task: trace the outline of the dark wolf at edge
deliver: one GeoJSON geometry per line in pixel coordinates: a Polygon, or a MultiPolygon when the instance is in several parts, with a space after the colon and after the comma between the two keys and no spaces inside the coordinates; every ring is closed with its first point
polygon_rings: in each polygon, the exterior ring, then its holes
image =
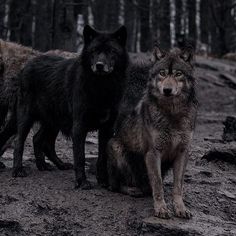
{"type": "MultiPolygon", "coordinates": [[[[19,85],[18,77],[17,76],[26,63],[37,56],[42,55],[54,55],[61,56],[65,58],[75,58],[78,54],[59,50],[53,50],[43,53],[35,50],[29,47],[26,47],[16,43],[5,41],[0,39],[0,111],[1,109],[0,118],[0,125],[1,129],[0,134],[0,156],[4,153],[7,148],[12,145],[16,132],[16,125],[14,108],[18,89],[19,85]]],[[[72,165],[69,163],[63,163],[59,158],[51,160],[59,169],[63,170],[72,168],[72,165]]],[[[36,164],[39,170],[51,170],[52,168],[48,163],[44,162],[38,163],[36,160],[36,164]]],[[[34,135],[34,142],[37,146],[38,134],[40,134],[40,129],[39,132],[34,135]]],[[[6,166],[0,161],[0,168],[4,168],[6,166]]],[[[45,147],[48,149],[46,142],[45,147]]]]}
{"type": "MultiPolygon", "coordinates": [[[[76,187],[80,187],[86,189],[91,187],[85,173],[85,140],[88,132],[94,130],[99,130],[99,151],[97,163],[97,179],[99,184],[103,185],[107,185],[107,159],[106,148],[108,140],[113,136],[113,125],[117,116],[118,110],[118,105],[122,96],[125,78],[125,73],[128,62],[128,54],[126,50],[126,41],[127,35],[126,28],[123,26],[114,33],[97,32],[87,25],[84,29],[84,47],[81,54],[78,58],[66,60],[60,57],[46,56],[37,57],[27,64],[20,75],[20,80],[21,84],[18,95],[17,108],[17,125],[18,133],[16,139],[16,146],[14,152],[13,176],[24,176],[27,174],[22,165],[22,160],[24,144],[25,140],[30,129],[34,122],[40,122],[42,132],[39,138],[42,140],[46,138],[49,142],[54,141],[59,131],[68,137],[72,137],[75,175],[76,179],[76,187]]],[[[51,156],[56,156],[55,147],[49,150],[51,156]]],[[[36,157],[40,159],[40,152],[36,157]]]]}
{"type": "Polygon", "coordinates": [[[174,184],[173,193],[173,198],[174,208],[176,216],[186,218],[190,218],[191,214],[183,202],[183,178],[188,158],[188,152],[194,129],[197,109],[197,101],[195,93],[195,80],[193,76],[193,68],[192,64],[193,52],[191,48],[187,47],[182,50],[176,49],[169,52],[162,52],[159,47],[155,47],[153,59],[153,63],[137,65],[130,68],[128,74],[126,91],[122,100],[118,118],[116,123],[115,134],[108,144],[108,164],[109,182],[111,190],[134,195],[139,189],[143,192],[148,191],[150,181],[154,203],[155,215],[162,218],[170,218],[170,212],[165,202],[163,187],[163,178],[165,173],[169,168],[173,167],[174,184]]]}

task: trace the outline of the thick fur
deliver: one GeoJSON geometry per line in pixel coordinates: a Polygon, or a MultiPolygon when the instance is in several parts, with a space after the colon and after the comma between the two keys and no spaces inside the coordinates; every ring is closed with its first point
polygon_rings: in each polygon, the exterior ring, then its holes
{"type": "Polygon", "coordinates": [[[133,194],[133,186],[139,187],[143,191],[148,189],[146,178],[147,173],[148,175],[154,201],[155,213],[158,217],[169,218],[169,211],[164,200],[164,196],[162,184],[162,177],[165,171],[172,167],[174,171],[174,204],[176,215],[182,217],[190,217],[191,215],[184,205],[182,198],[182,188],[184,171],[187,161],[187,154],[194,128],[197,106],[197,102],[195,94],[195,80],[192,75],[193,71],[191,53],[186,49],[182,51],[178,49],[171,52],[165,53],[155,47],[154,54],[153,63],[133,66],[128,73],[128,82],[125,94],[121,104],[114,137],[109,141],[108,150],[109,157],[108,161],[109,181],[110,186],[113,191],[119,191],[133,194]],[[128,174],[131,178],[126,178],[128,174]]]}
{"type": "MultiPolygon", "coordinates": [[[[84,30],[84,36],[85,44],[82,53],[78,58],[66,60],[60,57],[46,56],[42,56],[34,59],[26,65],[20,76],[21,84],[18,97],[17,114],[18,132],[16,142],[16,147],[14,153],[14,165],[13,176],[23,176],[26,174],[22,166],[23,145],[26,137],[30,129],[34,122],[40,122],[43,131],[39,139],[46,139],[50,142],[55,142],[56,135],[60,131],[68,137],[72,137],[73,145],[74,165],[77,187],[89,188],[91,184],[86,180],[85,169],[85,156],[84,149],[87,132],[99,129],[99,155],[97,163],[97,176],[99,184],[107,184],[106,155],[105,151],[108,140],[112,137],[113,131],[113,125],[117,115],[118,109],[118,105],[122,96],[125,77],[125,73],[128,62],[128,55],[125,48],[126,40],[126,28],[122,27],[114,33],[100,33],[86,26],[84,30]]],[[[48,155],[52,158],[56,158],[54,146],[48,150],[48,155]]],[[[40,152],[36,157],[40,160],[40,152]]]]}
{"type": "MultiPolygon", "coordinates": [[[[61,56],[65,58],[73,58],[78,57],[76,53],[67,52],[59,50],[52,50],[45,53],[42,53],[29,47],[26,47],[19,44],[6,41],[0,39],[0,112],[0,127],[2,127],[0,134],[0,154],[2,155],[6,149],[8,147],[12,144],[13,137],[16,133],[16,122],[15,111],[17,91],[19,87],[19,82],[17,76],[22,68],[26,65],[25,64],[37,56],[42,55],[56,55],[61,56]],[[2,126],[5,125],[5,127],[2,126]]],[[[51,168],[45,161],[42,165],[38,165],[39,170],[51,169],[51,168]]],[[[56,165],[61,169],[67,169],[72,166],[68,163],[63,165],[60,161],[60,165],[56,165]]],[[[37,139],[38,135],[35,135],[34,140],[37,146],[37,139]]],[[[4,167],[3,163],[1,166],[4,167]]]]}

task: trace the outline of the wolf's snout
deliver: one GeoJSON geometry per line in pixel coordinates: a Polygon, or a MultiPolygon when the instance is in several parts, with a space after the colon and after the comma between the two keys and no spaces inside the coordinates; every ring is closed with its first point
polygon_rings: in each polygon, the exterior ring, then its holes
{"type": "Polygon", "coordinates": [[[96,65],[96,70],[100,71],[104,71],[104,66],[105,66],[103,62],[97,62],[96,65]]]}
{"type": "Polygon", "coordinates": [[[165,88],[164,87],[163,92],[165,96],[170,96],[172,93],[172,88],[165,88]]]}

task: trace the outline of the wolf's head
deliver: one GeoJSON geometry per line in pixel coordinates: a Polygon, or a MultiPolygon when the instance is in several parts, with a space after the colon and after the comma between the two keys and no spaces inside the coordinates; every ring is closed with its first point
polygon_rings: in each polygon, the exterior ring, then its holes
{"type": "Polygon", "coordinates": [[[169,52],[163,52],[160,48],[156,46],[153,51],[153,55],[152,62],[153,60],[153,65],[150,71],[149,91],[153,96],[158,98],[158,100],[167,102],[172,101],[178,99],[188,98],[194,90],[194,79],[192,75],[193,73],[193,64],[192,66],[193,58],[193,49],[190,47],[186,47],[182,49],[175,49],[169,52]]]}
{"type": "Polygon", "coordinates": [[[109,74],[120,67],[126,64],[127,57],[126,48],[125,50],[126,45],[127,33],[125,26],[121,26],[118,30],[112,33],[99,32],[87,25],[84,29],[83,33],[84,39],[84,47],[82,55],[83,56],[83,60],[88,67],[90,68],[93,73],[100,75],[104,75],[109,74]]]}

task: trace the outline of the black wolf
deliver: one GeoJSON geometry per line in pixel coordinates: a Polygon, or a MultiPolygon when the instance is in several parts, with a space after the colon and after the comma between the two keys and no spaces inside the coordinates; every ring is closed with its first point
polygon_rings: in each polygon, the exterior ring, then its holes
{"type": "Polygon", "coordinates": [[[192,50],[188,47],[182,50],[177,49],[170,52],[163,52],[157,47],[155,47],[153,59],[153,63],[134,67],[128,74],[128,84],[122,101],[119,115],[116,123],[115,136],[109,141],[108,148],[109,157],[108,161],[109,183],[112,190],[130,193],[133,194],[134,188],[125,188],[124,184],[131,186],[138,186],[144,192],[145,174],[147,173],[152,191],[154,202],[155,214],[159,217],[164,218],[168,218],[170,214],[165,202],[162,181],[162,177],[165,171],[173,166],[174,180],[174,186],[173,193],[175,214],[180,217],[188,218],[192,215],[186,208],[182,199],[183,187],[183,178],[188,156],[188,151],[194,128],[197,106],[197,100],[195,94],[195,80],[193,76],[192,55],[192,50]],[[124,175],[124,170],[126,175],[130,172],[131,180],[131,184],[124,175]],[[142,168],[138,170],[139,166],[140,162],[142,168]]]}
{"type": "MultiPolygon", "coordinates": [[[[94,130],[99,130],[99,154],[97,164],[97,179],[100,184],[107,185],[106,152],[105,152],[108,140],[112,137],[113,131],[113,125],[117,115],[118,109],[118,105],[122,96],[125,79],[125,73],[128,62],[128,55],[125,48],[127,35],[126,28],[123,26],[114,33],[97,32],[89,26],[85,26],[83,34],[85,44],[81,54],[78,58],[72,59],[64,59],[60,57],[50,56],[41,56],[34,59],[25,66],[20,76],[20,80],[21,84],[18,96],[17,113],[17,125],[18,133],[16,139],[16,146],[14,152],[13,176],[25,176],[26,174],[22,164],[22,159],[24,142],[31,127],[36,121],[40,122],[42,132],[38,138],[53,144],[59,131],[68,137],[72,137],[73,145],[74,165],[77,187],[87,188],[91,187],[86,178],[85,171],[85,139],[88,132],[94,130]]],[[[48,153],[51,158],[57,156],[52,145],[48,153]]]]}

